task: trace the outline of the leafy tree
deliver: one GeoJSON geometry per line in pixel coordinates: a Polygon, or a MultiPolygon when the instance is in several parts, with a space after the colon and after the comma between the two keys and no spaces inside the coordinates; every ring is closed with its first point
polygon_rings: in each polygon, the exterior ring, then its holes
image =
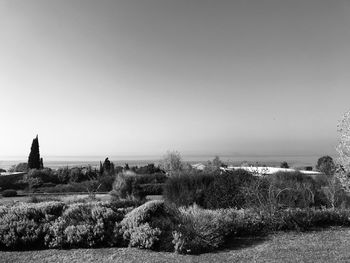
{"type": "Polygon", "coordinates": [[[285,161],[284,161],[280,164],[280,168],[289,168],[289,166],[287,162],[285,161]]]}
{"type": "Polygon", "coordinates": [[[40,159],[39,145],[38,134],[35,139],[34,137],[31,147],[31,150],[28,159],[28,165],[29,169],[40,169],[43,167],[43,163],[41,157],[40,159]]]}
{"type": "Polygon", "coordinates": [[[343,115],[343,117],[338,124],[338,131],[340,136],[338,145],[336,149],[338,153],[337,166],[336,176],[339,180],[342,186],[345,190],[350,191],[350,176],[349,178],[350,170],[350,110],[343,115]]]}
{"type": "Polygon", "coordinates": [[[170,175],[172,175],[180,173],[183,169],[183,164],[181,156],[179,152],[175,151],[168,151],[161,161],[161,168],[170,175]]]}
{"type": "Polygon", "coordinates": [[[335,172],[336,168],[335,164],[332,158],[333,157],[328,156],[324,156],[320,158],[319,158],[317,162],[316,169],[321,172],[329,176],[333,176],[335,172]]]}

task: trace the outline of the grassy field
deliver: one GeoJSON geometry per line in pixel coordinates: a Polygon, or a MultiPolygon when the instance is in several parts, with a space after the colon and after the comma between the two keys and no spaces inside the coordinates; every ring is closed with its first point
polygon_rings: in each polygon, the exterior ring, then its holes
{"type": "Polygon", "coordinates": [[[291,232],[285,233],[281,232],[270,236],[264,239],[260,238],[244,238],[231,243],[226,249],[212,253],[201,254],[197,256],[193,255],[179,255],[174,253],[156,252],[145,250],[126,248],[77,249],[67,250],[52,250],[9,252],[1,252],[0,262],[24,262],[28,263],[53,262],[82,262],[86,263],[91,262],[98,262],[102,263],[113,262],[141,262],[145,263],[162,262],[176,262],[180,263],[195,262],[303,262],[350,262],[350,228],[333,228],[325,230],[302,233],[291,232]]]}

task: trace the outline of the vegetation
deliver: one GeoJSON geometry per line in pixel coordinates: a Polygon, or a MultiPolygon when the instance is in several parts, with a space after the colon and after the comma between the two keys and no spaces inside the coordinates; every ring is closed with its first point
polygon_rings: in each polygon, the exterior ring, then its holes
{"type": "Polygon", "coordinates": [[[43,162],[42,158],[40,158],[39,144],[38,135],[34,138],[31,146],[31,150],[28,159],[28,165],[29,169],[39,169],[43,168],[43,162]]]}
{"type": "Polygon", "coordinates": [[[12,189],[6,189],[8,190],[4,190],[2,193],[2,196],[5,197],[12,197],[17,196],[17,191],[12,189]]]}
{"type": "Polygon", "coordinates": [[[349,249],[350,243],[350,233],[348,228],[335,228],[337,227],[320,231],[312,231],[304,233],[292,232],[279,232],[272,234],[267,238],[259,236],[251,237],[242,237],[232,241],[228,246],[221,250],[212,252],[208,252],[198,255],[179,255],[167,252],[159,252],[155,253],[144,250],[132,248],[105,248],[87,249],[55,250],[49,249],[45,250],[1,252],[1,257],[4,262],[23,262],[32,263],[55,262],[99,262],[103,263],[118,262],[126,262],[124,263],[139,262],[141,258],[143,263],[164,262],[182,263],[197,262],[209,263],[216,262],[318,262],[322,263],[335,262],[346,262],[350,255],[349,249]]]}
{"type": "Polygon", "coordinates": [[[2,190],[10,189],[21,190],[25,189],[27,186],[27,182],[26,184],[23,180],[23,174],[15,174],[13,175],[4,175],[0,176],[0,186],[2,190]]]}
{"type": "Polygon", "coordinates": [[[289,166],[287,162],[285,161],[284,161],[280,164],[280,168],[289,168],[289,166]]]}
{"type": "Polygon", "coordinates": [[[27,172],[29,168],[28,167],[28,163],[18,163],[20,164],[14,165],[9,169],[9,172],[27,172]]]}
{"type": "Polygon", "coordinates": [[[117,200],[121,198],[124,199],[126,198],[129,199],[143,200],[147,195],[158,194],[162,194],[162,190],[164,183],[167,179],[166,175],[162,173],[146,174],[142,175],[138,174],[133,174],[131,175],[122,173],[117,175],[115,181],[113,185],[112,198],[113,200],[117,200]]]}
{"type": "Polygon", "coordinates": [[[184,165],[182,161],[182,158],[179,152],[175,151],[169,151],[163,158],[161,161],[161,168],[170,176],[179,174],[183,169],[184,167],[184,165]]]}
{"type": "Polygon", "coordinates": [[[316,169],[321,172],[329,176],[333,176],[336,170],[336,167],[334,162],[332,158],[333,157],[328,156],[324,156],[320,158],[319,158],[317,162],[316,169]]]}
{"type": "Polygon", "coordinates": [[[175,204],[177,206],[187,206],[191,205],[195,203],[199,205],[204,206],[205,198],[209,188],[215,177],[219,173],[215,172],[216,173],[197,172],[193,171],[192,173],[183,173],[179,175],[175,176],[169,177],[164,186],[164,192],[163,194],[164,198],[167,202],[175,204]]]}

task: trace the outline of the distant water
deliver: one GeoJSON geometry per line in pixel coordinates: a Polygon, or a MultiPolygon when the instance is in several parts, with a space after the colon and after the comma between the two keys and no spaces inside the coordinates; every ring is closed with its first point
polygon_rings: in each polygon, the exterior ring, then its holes
{"type": "MultiPolygon", "coordinates": [[[[321,155],[304,155],[306,156],[298,155],[290,156],[286,155],[274,156],[238,156],[222,155],[224,156],[219,156],[222,161],[230,165],[239,165],[244,161],[251,163],[262,165],[277,166],[283,161],[287,161],[290,166],[293,167],[314,166],[321,155]]],[[[85,166],[90,165],[93,167],[98,167],[99,163],[104,161],[105,157],[97,156],[51,156],[47,157],[43,156],[44,162],[44,166],[56,169],[60,167],[64,167],[85,166]]],[[[108,158],[116,165],[124,166],[127,162],[131,166],[139,166],[146,165],[150,163],[159,164],[160,160],[163,156],[120,156],[116,157],[112,156],[108,158]]],[[[0,157],[0,167],[7,170],[13,165],[23,162],[27,162],[27,157],[0,157]]],[[[204,155],[183,155],[183,159],[185,162],[194,163],[205,162],[214,158],[214,156],[204,155]]]]}

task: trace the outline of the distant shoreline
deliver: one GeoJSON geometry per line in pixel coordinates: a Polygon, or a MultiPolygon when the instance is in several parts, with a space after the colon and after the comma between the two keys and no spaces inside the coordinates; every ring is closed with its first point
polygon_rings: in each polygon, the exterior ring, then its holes
{"type": "MultiPolygon", "coordinates": [[[[117,166],[122,166],[127,163],[131,166],[140,166],[152,163],[158,165],[162,157],[160,156],[124,156],[124,158],[121,156],[109,156],[104,157],[96,156],[49,156],[47,157],[43,156],[44,162],[44,166],[55,169],[67,166],[71,167],[74,166],[85,166],[90,165],[98,168],[100,161],[103,162],[106,157],[107,157],[117,166]]],[[[283,155],[277,156],[273,155],[269,156],[268,155],[264,156],[239,156],[219,155],[220,159],[224,162],[231,165],[238,165],[244,161],[255,163],[262,165],[278,166],[282,161],[286,161],[292,167],[314,166],[321,155],[283,155]]],[[[23,162],[27,162],[27,158],[23,157],[0,157],[0,167],[7,170],[13,165],[23,162]]],[[[214,156],[204,155],[183,155],[183,161],[191,163],[204,163],[214,158],[214,156]]]]}

